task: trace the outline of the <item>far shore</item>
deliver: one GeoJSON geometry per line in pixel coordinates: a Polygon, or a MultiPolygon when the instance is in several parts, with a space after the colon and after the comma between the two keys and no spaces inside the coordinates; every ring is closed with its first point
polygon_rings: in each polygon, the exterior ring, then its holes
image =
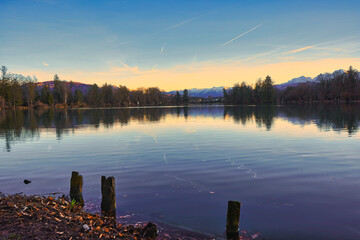
{"type": "Polygon", "coordinates": [[[141,108],[172,107],[181,107],[204,106],[279,106],[302,105],[325,104],[334,105],[359,104],[360,100],[355,100],[350,102],[346,101],[340,101],[331,100],[327,101],[296,101],[284,103],[274,104],[260,104],[262,105],[245,104],[241,105],[237,104],[225,104],[221,102],[207,103],[194,103],[186,105],[141,105],[135,106],[131,105],[127,106],[94,106],[80,105],[66,106],[63,104],[57,104],[53,106],[44,105],[40,106],[34,106],[30,107],[26,106],[6,107],[0,108],[0,110],[31,110],[52,109],[56,110],[87,109],[112,109],[135,108],[141,108]]]}

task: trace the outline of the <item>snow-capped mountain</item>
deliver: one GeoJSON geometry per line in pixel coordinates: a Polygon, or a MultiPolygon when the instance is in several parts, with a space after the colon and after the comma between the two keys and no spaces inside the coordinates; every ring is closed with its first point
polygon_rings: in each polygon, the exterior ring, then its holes
{"type": "MultiPolygon", "coordinates": [[[[282,90],[290,86],[296,86],[299,84],[307,82],[313,82],[313,83],[317,81],[322,77],[328,79],[335,77],[336,75],[343,74],[345,71],[341,69],[337,70],[332,73],[328,73],[320,74],[316,77],[314,78],[302,76],[295,78],[292,79],[287,82],[281,84],[275,85],[275,88],[282,90]]],[[[210,96],[215,97],[223,97],[223,89],[224,87],[220,86],[222,87],[205,88],[201,89],[194,88],[189,90],[189,96],[194,97],[202,97],[206,98],[210,96]]],[[[174,91],[167,92],[167,94],[176,94],[176,93],[175,89],[174,91]]],[[[183,94],[183,90],[178,90],[181,95],[183,94]]]]}
{"type": "Polygon", "coordinates": [[[279,84],[274,86],[277,88],[281,90],[286,88],[290,86],[295,86],[301,83],[308,82],[313,82],[314,80],[313,78],[309,77],[302,76],[300,77],[291,79],[291,80],[285,83],[279,84]]]}
{"type": "Polygon", "coordinates": [[[310,82],[316,82],[320,80],[321,79],[331,79],[335,77],[344,73],[345,71],[342,69],[338,69],[340,70],[337,70],[332,73],[328,73],[320,74],[314,78],[302,76],[301,77],[295,78],[285,83],[275,85],[275,87],[281,90],[282,90],[290,86],[296,86],[301,83],[310,82]]]}
{"type": "Polygon", "coordinates": [[[320,74],[316,77],[315,76],[314,81],[317,81],[321,79],[330,79],[342,74],[345,72],[343,69],[338,69],[340,70],[337,70],[332,73],[328,73],[320,74]]]}
{"type": "MultiPolygon", "coordinates": [[[[341,69],[335,71],[332,73],[328,73],[320,74],[314,78],[302,76],[297,78],[292,79],[285,83],[275,85],[275,88],[282,90],[290,86],[296,86],[301,83],[310,82],[314,83],[322,79],[330,79],[345,72],[345,71],[341,69]]],[[[205,88],[199,89],[195,88],[189,89],[189,97],[198,97],[207,98],[211,96],[215,98],[219,97],[223,97],[223,92],[224,86],[219,87],[205,88]]],[[[92,85],[77,82],[73,82],[71,86],[72,91],[74,91],[79,88],[83,93],[87,93],[91,86],[92,85]]],[[[54,81],[49,81],[47,82],[37,82],[37,88],[39,92],[42,89],[45,84],[51,89],[53,89],[54,81]]],[[[173,90],[165,93],[175,95],[177,90],[173,90]]],[[[179,90],[179,94],[183,95],[183,90],[179,90]]],[[[232,88],[226,88],[228,90],[232,88]]]]}
{"type": "MultiPolygon", "coordinates": [[[[210,96],[215,97],[223,97],[223,88],[225,88],[221,86],[221,87],[206,88],[200,89],[195,88],[187,90],[189,91],[189,96],[192,97],[204,97],[206,98],[210,96]]],[[[176,90],[172,91],[166,93],[175,95],[176,94],[176,90]]],[[[183,95],[183,90],[179,90],[180,95],[183,95]]]]}

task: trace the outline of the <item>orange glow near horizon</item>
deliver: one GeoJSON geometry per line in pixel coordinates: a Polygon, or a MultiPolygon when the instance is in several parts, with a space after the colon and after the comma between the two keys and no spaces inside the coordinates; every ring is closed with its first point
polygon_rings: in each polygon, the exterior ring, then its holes
{"type": "Polygon", "coordinates": [[[121,66],[111,66],[108,70],[93,72],[65,70],[56,72],[32,70],[22,71],[16,68],[14,72],[18,72],[24,75],[36,75],[40,82],[52,80],[55,73],[59,75],[61,79],[89,84],[97,83],[99,85],[106,83],[114,85],[124,85],[131,89],[135,89],[139,87],[155,87],[168,91],[189,88],[208,88],[222,86],[229,87],[236,83],[244,81],[248,84],[254,84],[258,78],[264,78],[268,75],[271,76],[275,84],[280,84],[301,76],[314,77],[321,73],[334,71],[340,69],[347,69],[351,65],[356,69],[360,69],[360,58],[330,58],[310,61],[291,61],[259,64],[242,62],[240,61],[226,64],[213,62],[195,63],[180,65],[171,68],[161,69],[142,70],[137,66],[129,66],[125,64],[121,66]]]}

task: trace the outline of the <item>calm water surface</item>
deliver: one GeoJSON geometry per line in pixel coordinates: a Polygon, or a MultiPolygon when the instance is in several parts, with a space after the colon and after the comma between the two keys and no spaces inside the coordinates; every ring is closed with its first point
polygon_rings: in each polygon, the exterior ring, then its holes
{"type": "Polygon", "coordinates": [[[262,233],[266,239],[360,239],[360,132],[360,105],[332,106],[241,107],[203,106],[184,108],[153,108],[103,109],[56,111],[0,111],[0,191],[6,193],[45,194],[51,192],[69,192],[69,178],[73,170],[79,171],[84,177],[83,193],[88,205],[98,207],[101,201],[100,182],[101,175],[116,177],[118,215],[132,214],[144,218],[193,229],[197,231],[216,235],[220,238],[224,236],[227,200],[240,200],[243,204],[241,215],[241,229],[262,233]],[[24,178],[32,180],[30,185],[23,184],[24,178]]]}

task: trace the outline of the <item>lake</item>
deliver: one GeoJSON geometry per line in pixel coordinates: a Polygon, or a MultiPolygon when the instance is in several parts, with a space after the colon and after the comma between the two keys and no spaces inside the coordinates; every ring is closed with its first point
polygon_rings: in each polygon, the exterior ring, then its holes
{"type": "Polygon", "coordinates": [[[225,236],[227,200],[237,200],[242,202],[240,225],[241,230],[260,232],[265,239],[360,239],[360,105],[254,106],[203,106],[106,109],[47,110],[27,111],[0,111],[0,191],[8,194],[22,192],[26,194],[43,194],[58,192],[68,194],[71,171],[79,171],[84,178],[83,194],[89,208],[98,209],[101,201],[100,179],[102,175],[116,177],[117,215],[134,215],[133,218],[156,221],[214,235],[219,239],[225,236]],[[26,178],[33,182],[27,185],[22,182],[26,178]]]}

